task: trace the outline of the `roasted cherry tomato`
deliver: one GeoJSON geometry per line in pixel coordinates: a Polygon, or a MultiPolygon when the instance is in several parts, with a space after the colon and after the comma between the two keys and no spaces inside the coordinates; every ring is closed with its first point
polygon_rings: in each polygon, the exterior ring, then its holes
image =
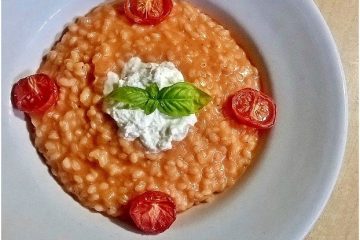
{"type": "Polygon", "coordinates": [[[276,106],[271,98],[267,96],[263,93],[254,89],[246,88],[242,89],[233,95],[231,104],[233,112],[240,123],[256,128],[260,129],[264,129],[271,128],[274,124],[276,116],[276,106]]]}
{"type": "Polygon", "coordinates": [[[138,196],[131,200],[129,213],[131,218],[139,229],[146,233],[154,234],[162,232],[169,228],[171,224],[175,221],[176,217],[176,206],[172,198],[167,194],[162,192],[156,191],[148,191],[138,196]]]}
{"type": "Polygon", "coordinates": [[[40,73],[29,76],[19,80],[13,87],[12,92],[12,99],[14,106],[18,109],[27,113],[34,113],[41,114],[47,110],[57,102],[59,96],[58,89],[56,84],[50,77],[45,74],[40,73]]]}
{"type": "Polygon", "coordinates": [[[146,25],[154,25],[159,23],[163,21],[170,13],[172,9],[173,5],[172,0],[125,0],[124,11],[127,17],[136,23],[146,25]]]}

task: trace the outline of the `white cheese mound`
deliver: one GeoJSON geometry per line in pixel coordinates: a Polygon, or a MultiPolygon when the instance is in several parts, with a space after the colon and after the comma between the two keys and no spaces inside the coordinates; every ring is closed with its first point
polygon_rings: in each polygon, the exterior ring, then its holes
{"type": "MultiPolygon", "coordinates": [[[[153,113],[146,115],[143,110],[137,109],[123,109],[121,103],[110,106],[104,104],[104,111],[110,115],[116,122],[119,128],[119,134],[127,140],[132,141],[138,138],[148,151],[153,153],[170,149],[172,148],[172,141],[182,141],[186,136],[190,127],[194,125],[197,121],[195,114],[184,117],[177,118],[171,117],[161,113],[156,109],[153,113]]],[[[152,83],[156,83],[160,89],[174,84],[178,82],[183,82],[184,79],[180,71],[176,68],[174,64],[170,62],[163,62],[159,64],[153,63],[143,63],[139,57],[132,57],[125,65],[120,76],[113,72],[108,72],[107,79],[104,84],[103,94],[107,96],[115,87],[128,86],[138,87],[144,89],[152,83]]]]}

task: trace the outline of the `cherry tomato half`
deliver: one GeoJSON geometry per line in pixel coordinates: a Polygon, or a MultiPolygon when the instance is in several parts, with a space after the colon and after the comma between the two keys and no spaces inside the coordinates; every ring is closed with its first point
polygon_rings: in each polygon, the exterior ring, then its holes
{"type": "Polygon", "coordinates": [[[34,113],[41,114],[47,110],[57,102],[59,96],[58,89],[56,84],[50,77],[45,74],[40,73],[29,76],[19,80],[13,87],[12,92],[12,101],[16,108],[27,113],[34,113]]]}
{"type": "Polygon", "coordinates": [[[172,9],[173,5],[172,0],[125,0],[124,11],[127,17],[136,23],[146,25],[154,25],[159,23],[163,21],[170,13],[172,9]]]}
{"type": "Polygon", "coordinates": [[[252,127],[260,129],[265,129],[270,128],[274,125],[276,116],[276,106],[271,98],[267,96],[263,93],[254,89],[249,88],[245,88],[240,90],[232,96],[232,109],[235,115],[239,122],[252,127]]]}
{"type": "Polygon", "coordinates": [[[129,213],[131,218],[139,229],[146,233],[154,234],[162,232],[169,228],[171,224],[175,221],[176,217],[176,206],[172,198],[168,194],[158,191],[148,191],[138,196],[131,200],[129,213]]]}

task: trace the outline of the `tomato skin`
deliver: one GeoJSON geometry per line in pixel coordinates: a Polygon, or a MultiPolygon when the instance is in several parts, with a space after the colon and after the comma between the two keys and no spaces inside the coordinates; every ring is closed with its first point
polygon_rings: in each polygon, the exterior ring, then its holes
{"type": "Polygon", "coordinates": [[[125,0],[124,6],[124,10],[125,14],[129,19],[138,24],[147,25],[154,25],[158,24],[164,20],[170,13],[173,7],[173,3],[172,0],[125,0]],[[151,3],[159,3],[157,4],[161,5],[161,8],[156,10],[162,11],[157,13],[159,15],[157,16],[153,16],[152,17],[151,12],[156,7],[150,7],[150,9],[143,8],[144,13],[140,11],[138,5],[140,5],[140,3],[147,5],[147,3],[153,4],[151,3]]]}
{"type": "Polygon", "coordinates": [[[56,84],[50,77],[45,74],[40,73],[38,74],[31,75],[21,79],[16,83],[14,85],[12,89],[11,98],[14,107],[24,112],[34,114],[41,114],[45,112],[56,103],[59,97],[58,88],[56,84]]]}
{"type": "Polygon", "coordinates": [[[130,203],[129,214],[136,226],[145,233],[154,234],[160,233],[164,231],[169,228],[171,224],[175,221],[176,217],[176,206],[172,198],[167,194],[163,192],[157,191],[148,191],[144,193],[133,198],[130,203]]]}
{"type": "Polygon", "coordinates": [[[261,92],[251,88],[244,88],[234,94],[231,98],[231,106],[235,116],[239,122],[248,126],[253,127],[259,129],[266,129],[270,128],[274,125],[276,117],[276,106],[272,99],[268,96],[261,92]]]}

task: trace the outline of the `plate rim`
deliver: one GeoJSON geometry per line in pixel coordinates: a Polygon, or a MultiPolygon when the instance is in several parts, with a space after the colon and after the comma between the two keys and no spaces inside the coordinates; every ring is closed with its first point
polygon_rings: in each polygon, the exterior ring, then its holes
{"type": "Polygon", "coordinates": [[[337,67],[340,74],[340,79],[337,80],[341,83],[342,91],[343,95],[341,96],[344,101],[344,114],[341,119],[342,121],[341,126],[343,127],[342,131],[341,141],[338,146],[338,151],[339,157],[336,163],[336,168],[332,172],[331,177],[331,181],[329,184],[327,189],[322,192],[322,199],[317,202],[317,211],[312,213],[311,219],[308,220],[308,224],[304,228],[303,233],[299,233],[299,239],[304,239],[309,234],[316,224],[328,203],[332,194],[340,173],[344,160],[345,152],[347,144],[349,118],[348,107],[348,97],[346,81],[346,77],[341,59],[341,56],[334,37],[332,33],[330,28],[316,3],[312,0],[309,0],[304,3],[309,5],[309,7],[313,9],[313,13],[314,15],[322,26],[322,30],[327,36],[327,40],[331,47],[334,54],[337,67]]]}
{"type": "MultiPolygon", "coordinates": [[[[299,239],[305,237],[312,229],[319,218],[330,198],[336,183],[344,160],[344,156],[346,148],[348,132],[348,125],[349,117],[347,88],[346,83],[346,79],[343,66],[341,60],[340,54],[336,45],[335,40],[330,30],[330,29],[315,2],[310,0],[304,2],[304,5],[306,5],[314,11],[311,11],[312,15],[317,18],[322,27],[322,32],[323,30],[327,37],[326,39],[334,54],[334,62],[336,60],[337,70],[340,74],[341,78],[337,78],[343,89],[343,95],[341,96],[344,101],[344,116],[341,117],[342,122],[341,125],[343,128],[340,144],[337,147],[338,151],[337,152],[340,157],[337,159],[336,166],[331,173],[331,181],[327,183],[328,188],[322,192],[322,199],[317,201],[317,210],[312,213],[311,218],[308,219],[306,226],[303,226],[303,230],[299,229],[298,233],[299,239]]],[[[3,111],[5,112],[6,103],[8,99],[3,95],[2,99],[4,102],[2,103],[3,111]]],[[[2,136],[3,139],[3,133],[2,136]]]]}

